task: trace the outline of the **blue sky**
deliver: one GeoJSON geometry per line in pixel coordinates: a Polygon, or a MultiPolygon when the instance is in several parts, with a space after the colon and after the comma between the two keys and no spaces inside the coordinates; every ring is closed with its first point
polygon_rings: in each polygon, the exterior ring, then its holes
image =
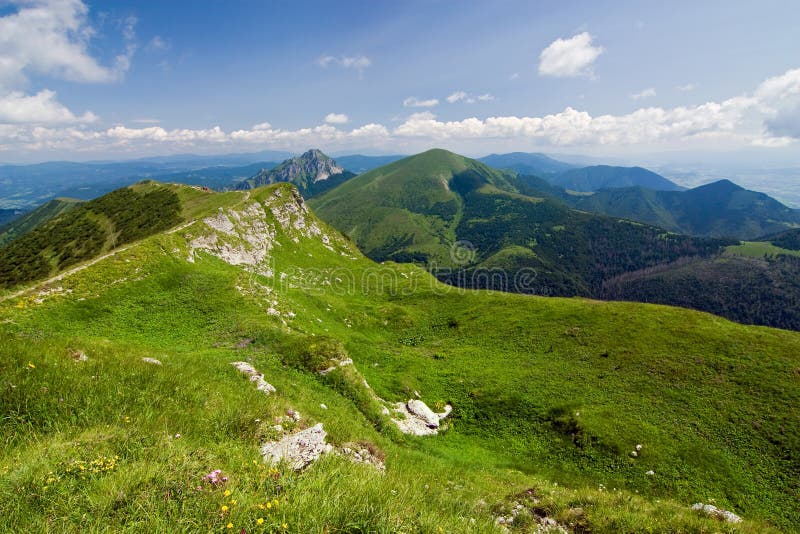
{"type": "Polygon", "coordinates": [[[273,149],[299,151],[313,145],[332,152],[409,153],[439,145],[471,155],[517,150],[588,154],[607,157],[695,157],[698,152],[800,164],[800,6],[795,1],[737,2],[360,2],[87,2],[56,0],[4,4],[0,9],[0,161],[84,159],[191,152],[216,153],[273,149]]]}

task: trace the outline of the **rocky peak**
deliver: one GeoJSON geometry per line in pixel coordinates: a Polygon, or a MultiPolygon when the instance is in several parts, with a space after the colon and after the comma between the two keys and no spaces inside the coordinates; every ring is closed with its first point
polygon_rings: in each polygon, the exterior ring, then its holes
{"type": "Polygon", "coordinates": [[[335,161],[317,149],[312,149],[299,156],[287,160],[272,171],[280,177],[275,181],[287,181],[294,182],[299,179],[307,183],[313,183],[327,179],[331,176],[343,173],[344,169],[335,163],[335,161]]]}
{"type": "Polygon", "coordinates": [[[263,169],[256,175],[240,183],[238,189],[247,189],[280,182],[292,183],[305,195],[323,191],[338,184],[352,175],[339,165],[331,158],[318,149],[312,149],[300,155],[286,160],[271,170],[263,169]],[[338,180],[330,180],[333,176],[338,180]]]}

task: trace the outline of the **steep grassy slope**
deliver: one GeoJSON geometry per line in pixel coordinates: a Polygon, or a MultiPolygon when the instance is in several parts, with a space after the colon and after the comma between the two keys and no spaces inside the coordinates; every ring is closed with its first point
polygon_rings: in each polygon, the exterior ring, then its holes
{"type": "Polygon", "coordinates": [[[567,203],[579,209],[637,220],[689,235],[727,237],[750,240],[791,228],[800,224],[800,212],[787,207],[765,194],[746,190],[727,180],[722,180],[683,192],[667,191],[656,191],[638,188],[603,190],[590,195],[577,196],[569,195],[562,197],[567,203]]]}
{"type": "Polygon", "coordinates": [[[10,531],[191,531],[224,530],[255,532],[500,532],[494,520],[519,503],[522,509],[511,530],[536,532],[536,517],[548,516],[575,532],[797,532],[800,414],[790,408],[800,402],[798,334],[734,324],[709,315],[664,307],[466,291],[443,285],[413,265],[375,264],[364,259],[353,246],[307,212],[291,187],[280,185],[244,193],[198,195],[176,188],[189,225],[178,232],[156,234],[58,282],[61,288],[41,287],[0,303],[0,430],[6,438],[0,453],[0,510],[10,531]],[[301,474],[262,466],[258,446],[273,436],[272,424],[289,409],[301,412],[300,427],[322,422],[333,445],[363,440],[385,455],[386,473],[328,454],[301,474]],[[404,401],[418,393],[431,407],[450,402],[454,410],[447,428],[438,436],[416,438],[402,435],[375,405],[371,391],[390,401],[404,401]],[[726,524],[689,510],[690,503],[711,501],[746,517],[741,525],[726,524]],[[241,360],[251,361],[278,391],[267,397],[229,364],[241,360]],[[332,353],[353,357],[354,364],[323,376],[313,371],[332,353]],[[220,468],[229,481],[212,488],[201,477],[220,468]],[[142,357],[158,358],[162,365],[144,363],[142,357]]]}
{"type": "Polygon", "coordinates": [[[82,204],[84,201],[68,198],[57,198],[45,203],[32,211],[0,227],[0,247],[10,241],[28,233],[38,226],[82,204]]]}
{"type": "Polygon", "coordinates": [[[397,162],[362,175],[310,202],[322,219],[349,235],[366,255],[376,260],[412,261],[426,264],[442,279],[457,285],[550,295],[597,295],[602,280],[626,272],[674,260],[685,255],[706,255],[717,250],[722,243],[669,234],[660,229],[628,221],[576,212],[557,200],[538,198],[518,193],[523,184],[514,177],[492,169],[479,162],[442,150],[433,150],[397,162]]]}

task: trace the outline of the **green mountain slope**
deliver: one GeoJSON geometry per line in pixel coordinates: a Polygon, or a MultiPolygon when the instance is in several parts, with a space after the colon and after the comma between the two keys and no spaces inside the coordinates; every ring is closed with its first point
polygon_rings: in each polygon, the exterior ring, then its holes
{"type": "Polygon", "coordinates": [[[489,166],[500,169],[508,169],[523,174],[539,176],[558,173],[577,167],[571,164],[560,161],[539,153],[535,153],[513,152],[515,153],[497,154],[492,154],[478,159],[489,166]]]}
{"type": "Polygon", "coordinates": [[[160,185],[154,182],[143,182],[131,187],[120,189],[71,209],[34,227],[24,234],[0,248],[0,287],[12,287],[18,284],[46,277],[77,263],[91,259],[109,250],[176,225],[182,220],[180,200],[173,187],[160,185]]]}
{"type": "Polygon", "coordinates": [[[624,167],[600,165],[574,169],[570,169],[554,175],[544,176],[550,183],[568,190],[585,192],[596,191],[603,189],[630,187],[641,187],[661,191],[678,191],[684,189],[666,178],[646,169],[639,167],[624,167]]]}
{"type": "Polygon", "coordinates": [[[415,265],[375,264],[362,257],[352,244],[313,216],[290,185],[282,184],[246,192],[201,194],[190,188],[172,187],[187,223],[181,230],[154,234],[58,281],[0,301],[0,430],[6,438],[0,453],[0,508],[7,531],[63,531],[432,532],[506,532],[498,517],[515,517],[511,530],[534,533],[547,520],[580,532],[797,532],[800,437],[797,406],[800,334],[738,325],[709,315],[677,308],[460,290],[440,283],[415,265]],[[263,464],[259,448],[322,423],[333,450],[302,471],[263,464]],[[391,416],[393,404],[418,397],[433,408],[453,407],[437,435],[418,437],[402,434],[391,416]],[[744,523],[728,524],[689,509],[695,502],[709,502],[745,517],[744,523]],[[276,389],[267,395],[230,363],[249,362],[276,389]],[[350,460],[352,447],[385,464],[385,471],[350,460]]]}
{"type": "Polygon", "coordinates": [[[84,201],[68,198],[57,198],[52,200],[0,227],[0,246],[31,231],[36,227],[53,218],[82,204],[84,201]]]}
{"type": "Polygon", "coordinates": [[[281,182],[291,183],[296,186],[305,197],[310,197],[328,190],[352,178],[354,174],[341,167],[332,159],[317,149],[312,149],[299,156],[291,158],[270,169],[263,169],[254,175],[238,184],[236,189],[245,190],[281,182]]]}
{"type": "Polygon", "coordinates": [[[663,227],[669,230],[693,235],[722,237],[727,236],[750,241],[766,234],[779,232],[800,224],[800,212],[787,207],[765,194],[746,190],[727,180],[721,180],[683,192],[665,191],[655,191],[639,188],[633,188],[599,191],[591,195],[563,197],[570,205],[585,210],[638,220],[663,227]]]}
{"type": "Polygon", "coordinates": [[[432,150],[366,173],[310,202],[322,219],[348,235],[366,255],[376,260],[412,261],[425,263],[443,279],[460,286],[487,288],[552,295],[597,295],[603,279],[625,272],[675,260],[684,255],[706,255],[718,250],[722,242],[690,238],[666,233],[660,229],[619,219],[580,213],[555,200],[533,197],[519,193],[520,184],[514,177],[495,170],[479,162],[442,150],[432,150]],[[520,246],[529,252],[519,255],[520,246]]]}

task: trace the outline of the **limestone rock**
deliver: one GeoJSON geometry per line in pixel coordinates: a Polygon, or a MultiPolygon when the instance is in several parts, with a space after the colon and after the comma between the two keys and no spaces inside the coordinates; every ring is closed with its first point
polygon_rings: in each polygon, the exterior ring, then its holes
{"type": "Polygon", "coordinates": [[[730,523],[738,523],[742,522],[742,518],[732,512],[718,508],[714,505],[699,503],[697,503],[691,506],[691,510],[700,511],[711,517],[730,523]]]}
{"type": "Polygon", "coordinates": [[[315,461],[322,455],[331,451],[333,447],[325,441],[327,435],[321,422],[314,426],[291,435],[285,436],[281,440],[267,443],[261,447],[261,453],[265,462],[276,464],[285,461],[293,470],[301,470],[315,461]]]}

